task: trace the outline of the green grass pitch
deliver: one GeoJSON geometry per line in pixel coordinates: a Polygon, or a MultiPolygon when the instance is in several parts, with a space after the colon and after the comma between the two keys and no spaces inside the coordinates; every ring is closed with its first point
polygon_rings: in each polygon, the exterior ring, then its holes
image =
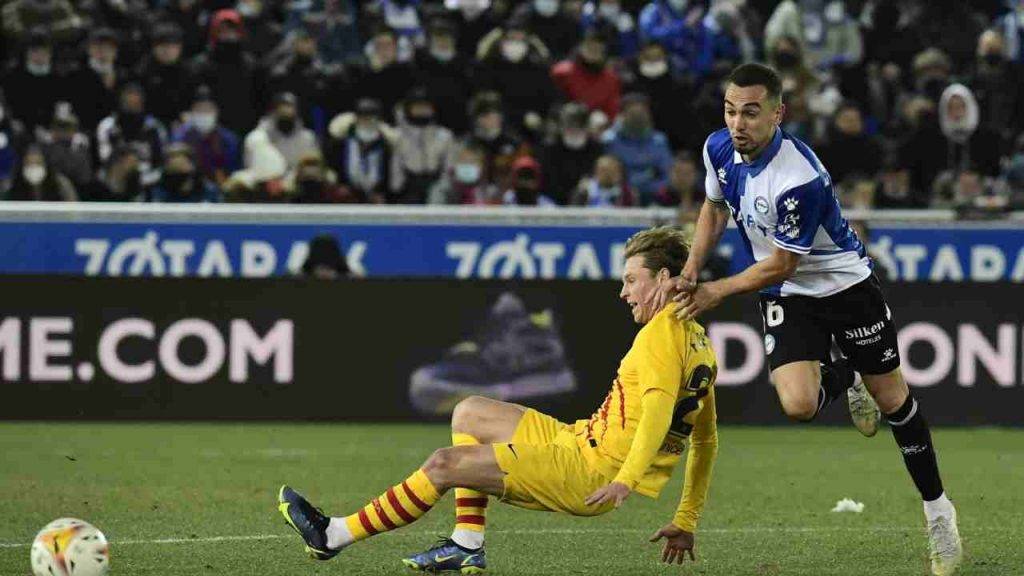
{"type": "MultiPolygon", "coordinates": [[[[368,575],[405,573],[398,557],[422,549],[451,530],[453,497],[449,494],[428,516],[410,527],[360,543],[328,562],[310,561],[275,509],[278,485],[289,482],[329,513],[348,513],[405,476],[448,439],[447,429],[436,425],[161,424],[84,424],[2,423],[0,429],[0,575],[30,575],[28,544],[38,529],[57,516],[77,516],[96,524],[111,540],[113,575],[368,575]]],[[[927,575],[922,509],[887,429],[871,440],[862,438],[853,429],[794,426],[773,428],[722,427],[720,453],[708,506],[698,536],[697,563],[684,567],[659,565],[660,549],[646,538],[671,517],[679,495],[679,470],[658,502],[633,495],[620,510],[592,519],[520,510],[494,503],[489,507],[488,572],[497,575],[547,574],[630,575],[644,574],[759,575],[927,575]],[[829,512],[836,501],[847,496],[867,505],[862,514],[829,512]]],[[[963,575],[1024,575],[1024,430],[942,429],[934,431],[947,490],[959,508],[966,553],[963,575]]]]}

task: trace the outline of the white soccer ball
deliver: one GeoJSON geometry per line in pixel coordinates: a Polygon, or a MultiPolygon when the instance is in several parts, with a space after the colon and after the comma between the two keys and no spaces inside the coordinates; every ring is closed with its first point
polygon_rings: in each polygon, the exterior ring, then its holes
{"type": "Polygon", "coordinates": [[[90,524],[81,520],[72,518],[62,518],[52,522],[43,528],[36,536],[31,549],[31,564],[35,576],[103,576],[109,572],[109,553],[107,540],[99,530],[90,524]]]}

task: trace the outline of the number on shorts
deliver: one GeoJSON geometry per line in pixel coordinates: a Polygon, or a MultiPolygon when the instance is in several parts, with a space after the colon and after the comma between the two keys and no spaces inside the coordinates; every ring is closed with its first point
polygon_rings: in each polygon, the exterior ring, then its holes
{"type": "Polygon", "coordinates": [[[775,327],[781,325],[784,321],[784,309],[774,301],[768,301],[765,313],[766,317],[766,322],[768,327],[775,327]]]}

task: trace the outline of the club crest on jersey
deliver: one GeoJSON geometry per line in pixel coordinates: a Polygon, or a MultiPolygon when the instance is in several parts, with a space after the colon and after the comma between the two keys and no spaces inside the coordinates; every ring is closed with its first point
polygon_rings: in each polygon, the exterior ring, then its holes
{"type": "Polygon", "coordinates": [[[769,211],[769,206],[768,202],[764,197],[758,196],[755,200],[754,204],[755,208],[759,213],[767,215],[769,211]]]}
{"type": "Polygon", "coordinates": [[[792,198],[787,198],[783,203],[786,210],[788,211],[792,211],[796,209],[799,203],[799,200],[792,198]]]}
{"type": "Polygon", "coordinates": [[[719,181],[722,185],[727,185],[726,176],[726,171],[724,167],[720,167],[717,172],[717,177],[719,181]]]}
{"type": "Polygon", "coordinates": [[[764,343],[767,355],[771,355],[774,350],[775,346],[775,338],[771,334],[767,334],[764,339],[764,343]]]}

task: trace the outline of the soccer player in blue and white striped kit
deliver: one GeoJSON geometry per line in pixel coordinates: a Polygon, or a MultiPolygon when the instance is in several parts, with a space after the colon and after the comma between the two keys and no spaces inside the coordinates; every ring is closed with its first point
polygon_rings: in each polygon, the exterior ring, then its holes
{"type": "Polygon", "coordinates": [[[909,472],[924,501],[933,574],[943,576],[954,574],[963,554],[954,507],[943,490],[929,428],[902,375],[895,326],[863,245],[842,215],[827,171],[807,145],[783,131],[780,126],[786,108],[781,101],[781,80],[771,67],[749,62],[734,69],[728,80],[724,103],[726,127],[709,135],[703,153],[706,172],[706,199],[699,216],[687,265],[673,283],[679,318],[692,318],[714,307],[730,295],[759,290],[771,379],[786,414],[796,421],[809,422],[832,401],[846,392],[853,421],[863,434],[870,437],[878,430],[879,409],[885,414],[909,472]],[[756,263],[740,273],[714,282],[697,283],[698,273],[721,238],[731,216],[736,223],[745,248],[756,263]],[[829,354],[834,339],[844,356],[832,361],[829,354]]]}

